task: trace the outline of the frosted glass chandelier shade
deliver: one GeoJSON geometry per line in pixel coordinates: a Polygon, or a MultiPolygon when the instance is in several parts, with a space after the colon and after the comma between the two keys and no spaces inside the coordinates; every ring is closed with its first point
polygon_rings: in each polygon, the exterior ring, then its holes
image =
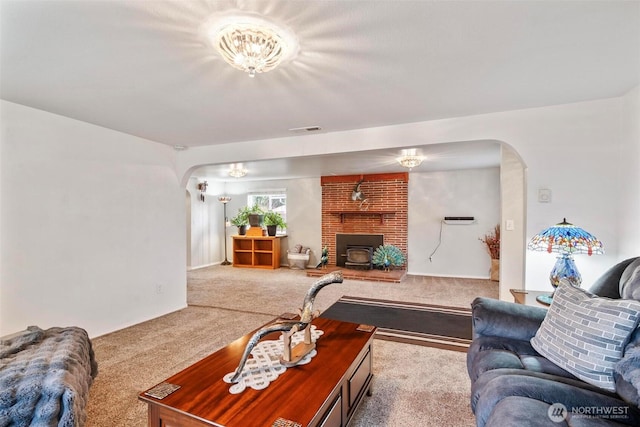
{"type": "Polygon", "coordinates": [[[411,169],[420,165],[424,159],[424,157],[419,155],[418,154],[416,149],[404,149],[401,156],[395,159],[397,162],[404,167],[411,169]]]}
{"type": "Polygon", "coordinates": [[[238,164],[232,164],[230,167],[229,172],[228,172],[230,176],[237,178],[239,178],[243,177],[247,175],[248,171],[241,163],[236,163],[238,164]]]}
{"type": "Polygon", "coordinates": [[[217,51],[228,64],[237,69],[247,72],[252,78],[258,73],[264,73],[274,69],[280,64],[292,58],[297,54],[298,48],[297,38],[288,28],[282,27],[254,14],[246,15],[239,15],[234,14],[220,18],[213,19],[210,23],[207,30],[209,38],[217,51]]]}
{"type": "Polygon", "coordinates": [[[247,72],[251,78],[257,73],[263,73],[274,69],[282,61],[284,49],[284,43],[278,34],[265,27],[261,28],[238,24],[231,24],[221,30],[217,38],[216,47],[226,62],[238,69],[247,72]]]}

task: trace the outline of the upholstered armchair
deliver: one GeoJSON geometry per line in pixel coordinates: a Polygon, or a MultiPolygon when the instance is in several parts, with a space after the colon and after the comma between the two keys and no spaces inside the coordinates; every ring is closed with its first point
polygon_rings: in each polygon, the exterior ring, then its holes
{"type": "MultiPolygon", "coordinates": [[[[637,325],[640,317],[640,264],[640,258],[631,258],[611,268],[590,287],[588,292],[565,283],[560,286],[550,308],[528,306],[486,298],[477,298],[472,304],[473,340],[467,354],[467,367],[471,382],[471,405],[478,427],[491,426],[633,425],[640,425],[639,397],[640,381],[640,332],[637,325]],[[600,339],[597,333],[588,330],[584,335],[580,325],[589,323],[585,328],[600,328],[603,336],[608,336],[610,331],[620,331],[617,341],[618,357],[604,356],[604,367],[581,369],[581,362],[572,360],[581,352],[571,350],[574,344],[583,347],[592,340],[600,339]],[[566,328],[565,321],[573,316],[580,319],[577,327],[566,328]],[[568,333],[571,341],[561,341],[568,333]],[[596,314],[590,319],[592,310],[596,314]]],[[[599,343],[603,349],[609,344],[599,343]]]]}

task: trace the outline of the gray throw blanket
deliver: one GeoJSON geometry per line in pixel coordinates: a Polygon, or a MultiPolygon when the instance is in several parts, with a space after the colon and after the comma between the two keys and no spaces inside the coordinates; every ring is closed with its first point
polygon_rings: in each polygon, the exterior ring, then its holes
{"type": "Polygon", "coordinates": [[[24,426],[53,427],[82,427],[87,419],[85,409],[90,386],[97,373],[97,365],[91,343],[85,330],[75,327],[60,328],[56,327],[45,330],[32,326],[24,332],[0,343],[0,427],[20,427],[24,426]]]}

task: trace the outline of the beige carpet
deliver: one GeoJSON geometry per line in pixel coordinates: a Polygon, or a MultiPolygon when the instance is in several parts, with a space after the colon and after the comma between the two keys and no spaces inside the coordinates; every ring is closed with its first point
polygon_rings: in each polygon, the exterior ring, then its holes
{"type": "MultiPolygon", "coordinates": [[[[316,278],[307,277],[304,271],[281,268],[276,270],[245,269],[229,267],[214,266],[189,273],[188,288],[188,304],[278,315],[300,306],[305,293],[316,278]]],[[[401,283],[372,282],[357,280],[346,280],[341,284],[335,284],[325,287],[316,298],[315,307],[323,311],[344,295],[360,297],[452,306],[469,308],[474,298],[480,295],[498,297],[498,283],[485,280],[446,278],[408,275],[401,283]]]]}
{"type": "Polygon", "coordinates": [[[196,307],[189,307],[177,312],[94,339],[93,343],[99,368],[99,372],[90,390],[90,395],[87,409],[88,415],[87,427],[142,427],[147,425],[146,405],[137,400],[138,394],[217,350],[237,338],[271,320],[274,316],[258,314],[239,313],[226,310],[196,307]]]}
{"type": "Polygon", "coordinates": [[[419,426],[450,427],[475,426],[475,420],[469,407],[470,384],[466,370],[466,353],[380,340],[374,340],[374,379],[371,397],[365,397],[352,420],[351,427],[394,426],[419,426]]]}
{"type": "MultiPolygon", "coordinates": [[[[293,311],[299,307],[306,292],[315,279],[306,277],[303,271],[281,269],[274,271],[215,266],[190,272],[188,276],[188,308],[93,340],[99,367],[99,374],[90,391],[87,427],[141,427],[147,425],[146,405],[137,401],[138,394],[284,312],[293,311]]],[[[374,344],[374,371],[373,396],[365,398],[350,426],[394,426],[423,425],[446,426],[474,426],[474,420],[469,408],[469,381],[466,374],[464,353],[386,341],[376,340],[374,344]]],[[[398,284],[349,280],[323,288],[316,300],[315,309],[324,310],[344,295],[467,307],[476,295],[497,297],[497,283],[488,281],[418,277],[410,277],[398,284]]]]}

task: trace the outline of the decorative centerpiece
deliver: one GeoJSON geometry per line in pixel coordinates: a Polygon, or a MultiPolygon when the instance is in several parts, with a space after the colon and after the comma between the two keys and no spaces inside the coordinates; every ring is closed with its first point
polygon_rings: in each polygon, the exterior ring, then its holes
{"type": "Polygon", "coordinates": [[[406,260],[405,256],[399,248],[393,245],[380,245],[374,252],[372,259],[372,263],[377,266],[381,268],[385,271],[389,271],[390,267],[399,267],[405,264],[406,260]]]}
{"type": "Polygon", "coordinates": [[[368,199],[362,191],[361,186],[364,181],[364,178],[362,178],[356,184],[352,192],[351,199],[355,202],[359,202],[358,207],[359,210],[364,210],[364,211],[368,210],[369,204],[368,199]]]}
{"type": "Polygon", "coordinates": [[[284,345],[283,353],[280,358],[280,363],[285,366],[289,367],[297,364],[308,354],[315,349],[315,342],[312,338],[312,330],[311,323],[313,319],[319,315],[319,311],[314,313],[313,306],[317,293],[324,287],[333,283],[342,283],[343,276],[341,271],[337,271],[325,275],[318,279],[308,290],[303,302],[303,306],[299,311],[299,320],[292,319],[288,320],[279,320],[265,326],[256,332],[251,338],[247,344],[234,375],[228,381],[232,383],[237,383],[243,375],[243,369],[253,349],[263,337],[271,333],[279,331],[283,333],[282,338],[284,345]],[[304,335],[303,341],[294,346],[291,345],[292,339],[292,335],[299,331],[303,331],[304,335]]]}
{"type": "Polygon", "coordinates": [[[239,208],[236,216],[231,219],[231,224],[238,227],[238,234],[241,235],[262,236],[263,232],[262,225],[264,221],[264,212],[257,203],[252,206],[244,206],[243,208],[239,208]],[[247,230],[248,225],[249,229],[247,230]]]}
{"type": "Polygon", "coordinates": [[[490,280],[495,281],[499,281],[499,270],[500,262],[499,264],[500,254],[500,225],[495,225],[493,232],[486,234],[483,238],[479,238],[485,245],[489,254],[491,259],[490,280]]]}
{"type": "Polygon", "coordinates": [[[327,267],[329,256],[329,251],[327,246],[325,246],[322,248],[320,261],[316,267],[316,269],[320,269],[320,268],[324,269],[327,267]]]}

